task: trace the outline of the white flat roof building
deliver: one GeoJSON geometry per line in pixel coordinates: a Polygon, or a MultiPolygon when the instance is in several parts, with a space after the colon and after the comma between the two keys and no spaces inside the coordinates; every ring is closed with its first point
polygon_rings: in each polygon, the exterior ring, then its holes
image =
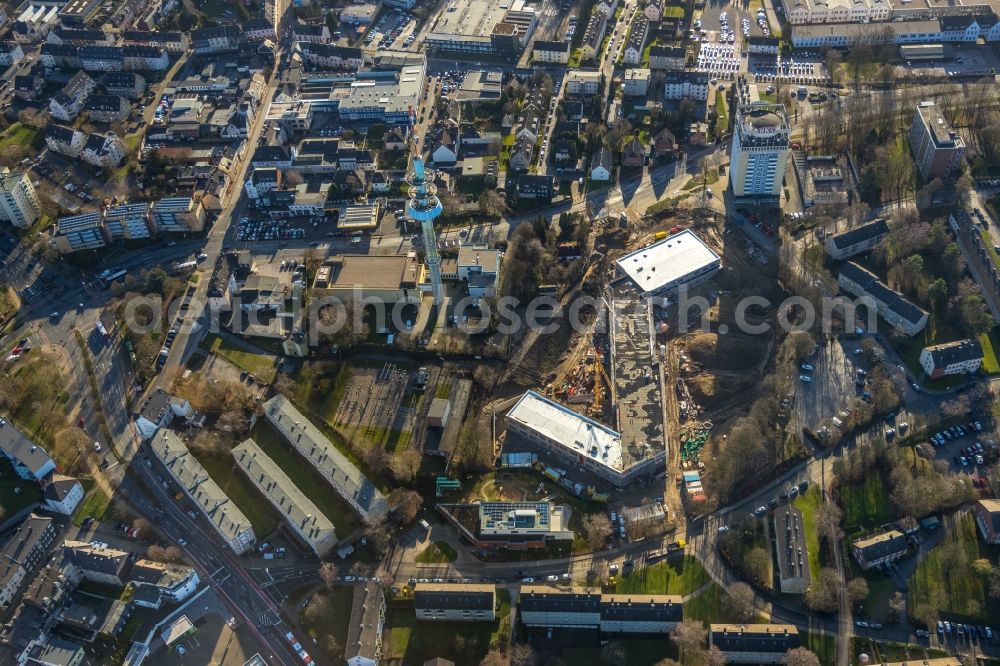
{"type": "Polygon", "coordinates": [[[571,463],[580,465],[617,487],[622,487],[637,476],[646,472],[657,463],[660,458],[646,455],[643,450],[623,446],[621,435],[610,427],[587,417],[559,403],[533,391],[527,391],[506,415],[507,429],[571,463]]]}
{"type": "Polygon", "coordinates": [[[302,491],[298,488],[273,459],[266,455],[252,439],[248,439],[233,449],[233,456],[237,464],[299,537],[309,545],[316,555],[321,557],[329,551],[337,542],[334,525],[302,491]]]}
{"type": "Polygon", "coordinates": [[[685,284],[692,284],[708,277],[721,267],[721,258],[690,230],[684,230],[651,245],[628,254],[617,260],[618,269],[629,278],[644,295],[659,294],[674,290],[685,284]]]}
{"type": "Polygon", "coordinates": [[[172,431],[162,428],[150,440],[150,447],[174,480],[207,518],[215,530],[238,556],[246,551],[257,541],[251,523],[242,512],[227,496],[183,443],[172,431]]]}

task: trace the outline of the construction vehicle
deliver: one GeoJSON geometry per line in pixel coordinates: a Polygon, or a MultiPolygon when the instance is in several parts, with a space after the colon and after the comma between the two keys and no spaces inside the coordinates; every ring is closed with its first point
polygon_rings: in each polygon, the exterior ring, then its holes
{"type": "Polygon", "coordinates": [[[592,501],[602,503],[608,503],[610,499],[610,495],[608,493],[598,492],[595,487],[591,485],[592,486],[587,486],[586,491],[587,497],[592,501]]]}
{"type": "Polygon", "coordinates": [[[599,418],[602,413],[602,401],[605,387],[610,391],[612,383],[603,365],[602,358],[602,354],[599,349],[594,348],[594,400],[592,404],[593,415],[599,418]],[[601,377],[605,383],[604,387],[601,384],[601,377]]]}
{"type": "Polygon", "coordinates": [[[678,540],[667,545],[668,553],[676,552],[684,549],[687,543],[682,539],[678,540]]]}
{"type": "Polygon", "coordinates": [[[669,232],[665,231],[659,231],[654,234],[654,240],[658,241],[663,239],[667,237],[669,232]]]}

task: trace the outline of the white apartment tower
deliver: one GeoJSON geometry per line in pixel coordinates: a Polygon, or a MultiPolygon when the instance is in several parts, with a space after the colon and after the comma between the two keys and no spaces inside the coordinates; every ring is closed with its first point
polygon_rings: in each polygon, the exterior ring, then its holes
{"type": "Polygon", "coordinates": [[[40,217],[40,202],[28,175],[22,172],[10,172],[6,167],[0,170],[0,220],[8,221],[15,227],[24,229],[29,227],[40,217]]]}
{"type": "Polygon", "coordinates": [[[755,104],[740,107],[732,142],[730,172],[730,183],[734,197],[761,198],[776,198],[780,195],[789,151],[789,124],[787,114],[783,104],[755,104]]]}

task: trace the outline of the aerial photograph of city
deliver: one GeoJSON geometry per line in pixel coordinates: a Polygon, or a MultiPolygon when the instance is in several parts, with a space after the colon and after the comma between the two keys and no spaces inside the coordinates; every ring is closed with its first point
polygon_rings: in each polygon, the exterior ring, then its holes
{"type": "Polygon", "coordinates": [[[0,0],[0,666],[722,666],[1000,666],[1000,0],[0,0]]]}

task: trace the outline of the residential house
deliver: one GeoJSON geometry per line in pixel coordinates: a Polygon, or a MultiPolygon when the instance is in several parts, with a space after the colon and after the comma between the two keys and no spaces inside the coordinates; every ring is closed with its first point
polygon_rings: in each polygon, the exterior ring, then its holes
{"type": "Polygon", "coordinates": [[[88,163],[99,168],[111,168],[119,166],[124,160],[126,155],[126,146],[120,137],[112,131],[106,134],[94,133],[88,137],[81,154],[82,159],[88,163]]]}
{"type": "Polygon", "coordinates": [[[64,566],[70,567],[75,577],[105,585],[122,586],[128,582],[133,563],[131,552],[108,546],[100,542],[89,542],[65,540],[62,547],[62,557],[64,566]]]}
{"type": "Polygon", "coordinates": [[[82,484],[77,479],[60,474],[54,473],[49,479],[43,493],[43,499],[47,508],[63,515],[72,516],[84,495],[82,484]]]}
{"type": "Polygon", "coordinates": [[[613,157],[610,150],[603,146],[594,153],[591,162],[590,176],[591,180],[605,182],[610,180],[613,169],[613,157]]]}
{"type": "Polygon", "coordinates": [[[122,44],[127,45],[139,45],[159,47],[171,54],[180,54],[186,52],[190,44],[187,33],[180,31],[125,30],[122,34],[122,44]]]}
{"type": "Polygon", "coordinates": [[[27,229],[41,216],[41,203],[29,176],[27,172],[12,172],[6,167],[0,167],[0,220],[7,221],[13,226],[20,229],[27,229]]]}
{"type": "Polygon", "coordinates": [[[409,128],[405,125],[394,125],[387,129],[383,137],[383,149],[389,151],[401,151],[407,148],[410,133],[409,128]]]}
{"type": "Polygon", "coordinates": [[[644,14],[637,14],[633,20],[622,58],[624,64],[638,65],[641,60],[646,40],[648,36],[650,19],[644,14]]]}
{"type": "Polygon", "coordinates": [[[53,117],[64,122],[72,122],[84,108],[87,101],[96,88],[96,83],[84,71],[79,71],[63,88],[60,92],[53,96],[49,104],[49,110],[53,117]]]}
{"type": "Polygon", "coordinates": [[[684,48],[680,46],[654,45],[649,49],[649,68],[654,70],[677,71],[681,71],[684,69],[686,60],[686,52],[684,48]]]}
{"type": "Polygon", "coordinates": [[[325,44],[331,42],[331,35],[329,29],[325,23],[310,24],[298,23],[293,27],[293,40],[303,43],[321,43],[325,44]]]}
{"type": "Polygon", "coordinates": [[[132,72],[109,72],[103,76],[101,83],[108,95],[119,95],[131,99],[136,99],[142,97],[146,90],[146,80],[142,75],[132,72]]]}
{"type": "Polygon", "coordinates": [[[645,165],[647,153],[647,147],[642,144],[638,139],[633,138],[624,145],[622,156],[622,166],[630,168],[642,167],[645,165]]]}
{"type": "Polygon", "coordinates": [[[163,47],[146,45],[127,45],[122,47],[122,68],[127,71],[164,71],[168,69],[170,63],[168,53],[163,47]]]}
{"type": "Polygon", "coordinates": [[[985,543],[995,545],[1000,545],[1000,500],[994,499],[980,499],[972,507],[972,511],[979,529],[985,543]]]}
{"type": "Polygon", "coordinates": [[[363,65],[365,61],[363,49],[324,43],[313,43],[307,42],[300,45],[304,60],[309,64],[321,69],[331,69],[335,70],[346,69],[355,71],[363,65]]]}
{"type": "Polygon", "coordinates": [[[5,608],[12,602],[26,578],[33,575],[47,557],[50,548],[58,533],[58,529],[52,518],[31,514],[0,546],[0,608],[5,608]]]}
{"type": "Polygon", "coordinates": [[[0,456],[8,461],[19,478],[40,483],[51,473],[55,471],[55,464],[43,448],[33,442],[4,417],[0,417],[0,456]]]}
{"type": "Polygon", "coordinates": [[[24,57],[24,53],[21,45],[12,41],[4,40],[0,42],[0,66],[7,67],[19,63],[24,57]]]}
{"type": "Polygon", "coordinates": [[[569,139],[557,139],[552,142],[552,148],[551,152],[554,162],[558,165],[564,166],[569,165],[575,166],[578,160],[578,153],[576,141],[569,139]]]}
{"type": "Polygon", "coordinates": [[[176,417],[186,417],[192,414],[191,404],[186,400],[173,397],[161,388],[157,388],[149,397],[138,414],[135,424],[137,429],[144,439],[149,439],[160,427],[168,427],[176,417]]]}
{"type": "Polygon", "coordinates": [[[59,153],[68,157],[78,157],[82,151],[87,137],[81,132],[66,126],[52,123],[47,126],[45,138],[48,148],[54,152],[59,153]]]}
{"type": "Polygon", "coordinates": [[[88,113],[89,117],[92,121],[106,123],[115,123],[123,121],[129,116],[131,107],[130,103],[123,97],[115,95],[92,95],[85,108],[88,113]]]}
{"type": "Polygon", "coordinates": [[[663,13],[663,0],[650,0],[643,9],[643,12],[648,21],[657,23],[661,21],[663,13]]]}
{"type": "Polygon", "coordinates": [[[122,71],[124,68],[123,51],[121,47],[103,45],[89,44],[80,47],[78,53],[82,69],[89,72],[95,72],[122,71]]]}
{"type": "Polygon", "coordinates": [[[514,186],[514,195],[517,201],[534,201],[546,204],[550,202],[555,192],[553,176],[540,175],[522,174],[515,177],[514,186]]]}
{"type": "Polygon", "coordinates": [[[676,154],[679,148],[674,134],[668,129],[664,127],[656,136],[653,147],[654,156],[659,159],[672,159],[676,154]]]}
{"type": "Polygon", "coordinates": [[[496,586],[492,584],[478,584],[418,583],[414,588],[413,597],[416,618],[421,621],[468,622],[493,622],[496,618],[496,586]]]}
{"type": "Polygon", "coordinates": [[[585,30],[581,45],[581,57],[583,61],[594,60],[598,54],[606,32],[609,14],[602,10],[600,5],[596,5],[593,9],[589,20],[585,30]]]}
{"type": "Polygon", "coordinates": [[[634,68],[625,71],[624,78],[623,94],[628,97],[646,97],[651,78],[651,70],[644,68],[634,68]]]}
{"type": "Polygon", "coordinates": [[[347,666],[377,666],[381,660],[382,635],[386,616],[386,606],[382,587],[379,583],[369,582],[355,586],[344,649],[347,666]]]}
{"type": "Polygon", "coordinates": [[[677,100],[688,98],[700,101],[707,101],[709,81],[709,74],[702,72],[668,72],[664,87],[664,98],[668,100],[677,100]]]}
{"type": "Polygon", "coordinates": [[[560,103],[562,113],[565,115],[568,120],[575,122],[580,122],[584,116],[584,104],[582,100],[576,100],[562,99],[560,103]]]}
{"type": "Polygon", "coordinates": [[[707,123],[701,122],[693,122],[689,127],[687,139],[688,145],[695,147],[701,147],[706,145],[708,138],[708,127],[707,123]]]}
{"type": "Polygon", "coordinates": [[[59,638],[55,636],[50,636],[43,642],[34,644],[28,652],[27,659],[32,666],[78,666],[84,664],[86,657],[83,647],[76,643],[59,638]]]}
{"type": "Polygon", "coordinates": [[[233,50],[237,49],[243,37],[242,29],[235,25],[224,25],[199,29],[191,31],[191,45],[195,52],[201,54],[207,54],[233,50]]]}
{"type": "Polygon", "coordinates": [[[533,45],[532,58],[534,62],[552,63],[561,64],[567,64],[569,60],[571,47],[569,40],[559,41],[536,40],[533,45]]]}
{"type": "Polygon", "coordinates": [[[80,69],[81,65],[79,54],[79,48],[74,44],[67,43],[65,44],[43,43],[40,48],[41,62],[46,69],[80,69]]]}
{"type": "Polygon", "coordinates": [[[14,85],[14,93],[17,98],[22,100],[29,101],[35,100],[45,87],[45,80],[40,76],[28,74],[30,75],[19,75],[15,76],[14,85]]]}
{"type": "Polygon", "coordinates": [[[534,143],[529,137],[517,140],[511,148],[511,153],[508,162],[508,167],[511,171],[518,172],[522,172],[527,171],[530,165],[534,143]]]}
{"type": "Polygon", "coordinates": [[[887,532],[856,540],[851,545],[851,552],[858,565],[865,571],[900,559],[907,554],[909,547],[909,542],[906,536],[900,531],[894,529],[887,532]]]}
{"type": "Polygon", "coordinates": [[[522,585],[518,605],[519,615],[525,626],[531,628],[570,628],[595,630],[605,635],[634,634],[669,634],[683,619],[683,606],[681,597],[672,595],[628,594],[606,594],[589,589],[534,585],[522,585]]]}
{"type": "Polygon", "coordinates": [[[431,153],[431,161],[436,165],[451,165],[457,162],[460,142],[459,132],[457,127],[445,126],[440,129],[440,134],[431,153]]]}
{"type": "Polygon", "coordinates": [[[784,664],[789,650],[800,647],[801,641],[796,625],[772,624],[747,624],[739,625],[711,624],[709,632],[709,646],[717,648],[722,651],[728,664],[784,664]]]}
{"type": "Polygon", "coordinates": [[[287,146],[281,146],[265,145],[257,148],[251,158],[251,168],[272,167],[287,170],[292,168],[293,162],[295,158],[295,149],[287,146]]]}
{"type": "Polygon", "coordinates": [[[977,372],[982,365],[984,353],[981,343],[975,339],[965,339],[952,342],[928,346],[921,351],[919,358],[920,364],[924,371],[930,378],[935,379],[945,376],[959,374],[971,374],[977,372]]]}
{"type": "Polygon", "coordinates": [[[282,172],[278,169],[271,167],[254,168],[249,178],[245,181],[244,188],[248,196],[251,200],[255,200],[272,191],[280,188],[283,180],[282,172]]]}
{"type": "Polygon", "coordinates": [[[569,71],[566,75],[565,83],[567,94],[589,97],[598,93],[601,86],[601,71],[592,70],[579,70],[575,69],[569,71]]]}
{"type": "Polygon", "coordinates": [[[825,243],[825,252],[834,260],[844,260],[875,248],[880,242],[888,236],[889,230],[888,226],[884,219],[879,219],[842,232],[828,236],[825,243]]]}
{"type": "Polygon", "coordinates": [[[890,324],[911,337],[922,331],[926,327],[928,316],[926,312],[883,283],[872,273],[852,261],[841,266],[838,281],[840,288],[858,298],[863,303],[875,307],[878,313],[890,324]]]}

